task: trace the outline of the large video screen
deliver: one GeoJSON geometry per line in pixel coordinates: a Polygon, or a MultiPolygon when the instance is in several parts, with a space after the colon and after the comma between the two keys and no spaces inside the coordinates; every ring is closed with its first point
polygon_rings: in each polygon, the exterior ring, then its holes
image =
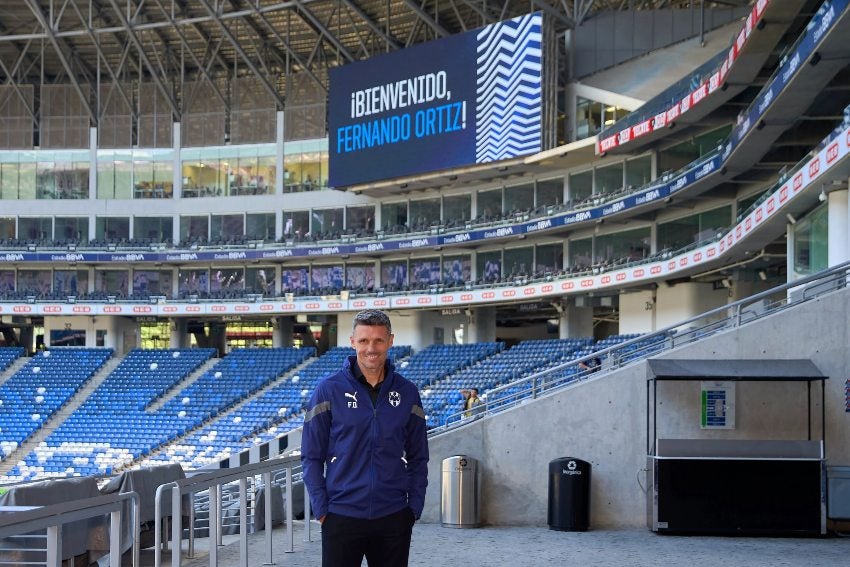
{"type": "Polygon", "coordinates": [[[542,77],[542,15],[530,14],[507,21],[333,69],[330,74],[329,115],[329,183],[338,188],[451,168],[502,160],[541,151],[542,77]]]}

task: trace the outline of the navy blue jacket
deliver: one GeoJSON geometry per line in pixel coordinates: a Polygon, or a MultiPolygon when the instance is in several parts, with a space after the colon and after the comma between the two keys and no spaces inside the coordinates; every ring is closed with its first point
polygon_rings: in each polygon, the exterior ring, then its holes
{"type": "Polygon", "coordinates": [[[364,519],[374,519],[398,512],[408,506],[418,519],[423,511],[427,477],[428,450],[425,417],[417,387],[397,373],[390,362],[374,406],[366,386],[357,380],[352,371],[357,359],[352,355],[345,363],[342,370],[323,379],[317,386],[311,398],[303,429],[301,456],[305,481],[315,516],[319,519],[328,512],[364,519]]]}

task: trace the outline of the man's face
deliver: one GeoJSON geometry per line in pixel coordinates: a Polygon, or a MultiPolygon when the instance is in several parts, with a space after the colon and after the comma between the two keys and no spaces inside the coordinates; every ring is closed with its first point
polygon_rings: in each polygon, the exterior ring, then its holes
{"type": "Polygon", "coordinates": [[[379,371],[385,364],[388,352],[393,343],[393,335],[389,333],[386,327],[381,325],[357,325],[350,338],[351,344],[355,349],[358,364],[362,371],[379,371]]]}

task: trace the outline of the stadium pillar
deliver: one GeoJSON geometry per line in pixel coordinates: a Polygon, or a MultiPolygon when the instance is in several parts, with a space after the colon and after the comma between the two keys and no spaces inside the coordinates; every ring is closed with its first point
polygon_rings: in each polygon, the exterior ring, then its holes
{"type": "Polygon", "coordinates": [[[285,129],[285,112],[279,109],[276,113],[276,169],[277,173],[275,181],[274,191],[276,195],[282,194],[286,182],[285,175],[284,147],[285,129]]]}
{"type": "Polygon", "coordinates": [[[593,307],[580,307],[572,305],[565,305],[563,309],[559,314],[559,338],[564,339],[569,338],[586,337],[593,336],[593,307]]]}
{"type": "MultiPolygon", "coordinates": [[[[95,164],[97,164],[98,127],[90,127],[89,156],[89,162],[92,166],[90,168],[89,177],[88,198],[92,200],[97,199],[97,168],[95,164]]],[[[89,232],[84,236],[80,234],[80,239],[84,238],[88,240],[94,238],[95,232],[95,223],[90,223],[89,232]]]]}
{"type": "Polygon", "coordinates": [[[829,192],[827,196],[828,212],[828,266],[832,267],[850,259],[848,252],[848,189],[842,189],[829,192]]]}
{"type": "Polygon", "coordinates": [[[291,347],[293,343],[293,333],[294,321],[293,317],[283,316],[279,316],[272,319],[273,323],[273,332],[272,337],[273,343],[273,347],[278,348],[291,347]]]}
{"type": "Polygon", "coordinates": [[[182,318],[171,318],[169,326],[171,330],[170,339],[170,347],[175,349],[188,347],[189,343],[187,319],[180,317],[182,318]]]}
{"type": "Polygon", "coordinates": [[[494,307],[478,307],[471,310],[472,314],[469,318],[469,337],[468,344],[484,342],[492,342],[496,340],[496,312],[494,307]]]}
{"type": "MultiPolygon", "coordinates": [[[[181,124],[175,121],[172,125],[172,146],[174,155],[173,160],[172,180],[173,194],[174,198],[178,198],[182,196],[182,185],[183,179],[182,175],[181,152],[181,124]]],[[[176,242],[180,240],[179,223],[172,238],[176,242]]],[[[174,221],[179,222],[179,218],[174,221]]]]}

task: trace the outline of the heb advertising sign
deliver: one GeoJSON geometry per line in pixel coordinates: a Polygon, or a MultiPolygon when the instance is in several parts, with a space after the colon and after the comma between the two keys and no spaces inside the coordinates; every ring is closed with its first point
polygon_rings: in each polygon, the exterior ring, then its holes
{"type": "Polygon", "coordinates": [[[736,43],[729,49],[728,55],[714,73],[664,113],[660,113],[648,120],[598,139],[596,151],[600,154],[664,127],[672,120],[685,113],[702,100],[710,93],[718,89],[728,73],[729,66],[736,60],[746,41],[751,34],[754,26],[762,16],[769,0],[759,0],[753,7],[738,35],[736,43]]]}
{"type": "Polygon", "coordinates": [[[542,15],[537,12],[475,30],[331,69],[329,95],[329,184],[337,188],[431,171],[501,160],[541,151],[542,81],[542,15]]]}

